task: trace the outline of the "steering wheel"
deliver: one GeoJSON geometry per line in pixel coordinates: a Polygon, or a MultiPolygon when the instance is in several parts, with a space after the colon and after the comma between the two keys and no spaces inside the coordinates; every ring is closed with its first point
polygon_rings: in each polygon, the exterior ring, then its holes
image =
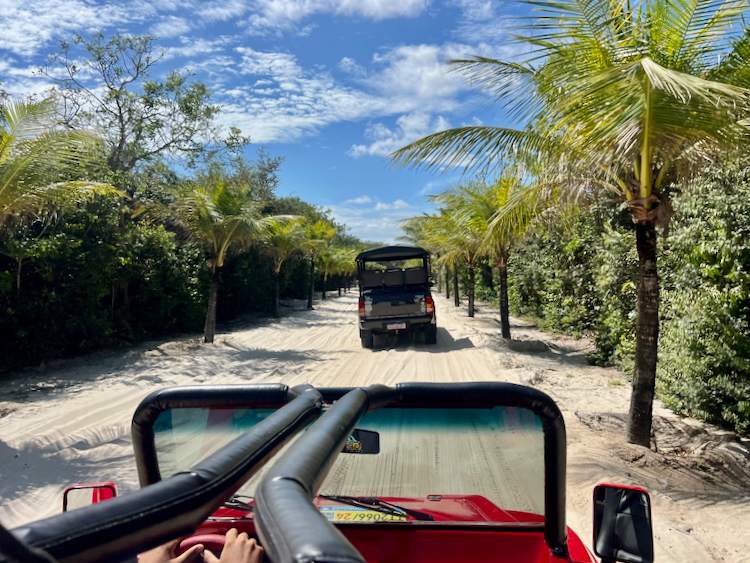
{"type": "Polygon", "coordinates": [[[177,554],[180,555],[195,545],[202,544],[206,550],[211,551],[217,558],[219,558],[225,544],[225,536],[220,534],[203,534],[188,537],[181,541],[177,550],[177,554]]]}

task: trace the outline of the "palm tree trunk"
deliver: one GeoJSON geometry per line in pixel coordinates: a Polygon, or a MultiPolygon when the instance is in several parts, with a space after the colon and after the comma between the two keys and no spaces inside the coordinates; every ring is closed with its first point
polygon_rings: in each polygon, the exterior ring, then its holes
{"type": "Polygon", "coordinates": [[[276,318],[280,317],[280,273],[275,271],[274,278],[274,296],[273,313],[276,318]]]}
{"type": "Polygon", "coordinates": [[[212,270],[209,290],[208,305],[204,328],[204,343],[213,343],[216,330],[216,316],[218,299],[219,281],[219,269],[215,267],[212,270]]]}
{"type": "Polygon", "coordinates": [[[17,306],[20,302],[21,286],[21,277],[22,271],[23,257],[16,257],[17,264],[16,271],[15,283],[16,297],[16,302],[17,306]]]}
{"type": "Polygon", "coordinates": [[[511,335],[509,319],[509,301],[508,297],[507,268],[507,257],[503,256],[498,262],[499,278],[499,305],[500,313],[501,335],[503,339],[511,339],[511,335]]]}
{"type": "Polygon", "coordinates": [[[307,307],[308,311],[313,309],[313,304],[315,284],[314,280],[315,272],[315,257],[311,255],[310,260],[310,269],[309,271],[310,275],[309,290],[308,292],[307,307]]]}
{"type": "Polygon", "coordinates": [[[328,279],[327,274],[325,271],[323,276],[322,293],[322,300],[327,300],[326,293],[328,279]]]}
{"type": "Polygon", "coordinates": [[[450,270],[448,266],[445,266],[444,270],[445,280],[445,285],[446,299],[450,299],[451,294],[450,283],[451,283],[450,278],[450,270]]]}
{"type": "Polygon", "coordinates": [[[657,267],[657,242],[655,225],[651,223],[636,224],[636,243],[639,259],[639,272],[637,292],[637,314],[635,366],[627,429],[627,440],[631,443],[649,447],[652,419],[652,411],[656,374],[658,337],[659,331],[659,283],[657,267]]]}
{"type": "Polygon", "coordinates": [[[458,307],[460,306],[459,287],[459,278],[458,267],[454,265],[453,272],[453,286],[454,302],[454,306],[458,307]]]}
{"type": "Polygon", "coordinates": [[[474,317],[475,309],[475,267],[472,263],[468,267],[468,310],[468,316],[472,318],[474,317]]]}

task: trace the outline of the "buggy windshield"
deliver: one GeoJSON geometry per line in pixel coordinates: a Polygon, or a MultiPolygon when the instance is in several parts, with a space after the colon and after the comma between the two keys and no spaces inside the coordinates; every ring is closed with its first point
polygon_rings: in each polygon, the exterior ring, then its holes
{"type": "MultiPolygon", "coordinates": [[[[364,414],[356,424],[356,429],[377,436],[377,452],[348,447],[337,457],[320,490],[321,496],[378,497],[404,506],[428,504],[441,515],[441,521],[462,520],[469,514],[481,513],[483,522],[538,521],[544,510],[544,436],[539,418],[530,410],[515,407],[496,406],[483,408],[383,408],[364,414]]],[[[167,410],[160,414],[154,425],[156,450],[162,478],[186,470],[272,413],[273,409],[256,409],[188,408],[167,410]]],[[[327,500],[319,503],[326,516],[335,521],[343,521],[367,514],[371,522],[383,522],[386,517],[373,517],[373,512],[342,503],[327,500]]],[[[256,485],[263,476],[262,472],[240,490],[241,494],[253,497],[256,485]]],[[[358,434],[347,442],[356,444],[363,439],[358,434]]]]}

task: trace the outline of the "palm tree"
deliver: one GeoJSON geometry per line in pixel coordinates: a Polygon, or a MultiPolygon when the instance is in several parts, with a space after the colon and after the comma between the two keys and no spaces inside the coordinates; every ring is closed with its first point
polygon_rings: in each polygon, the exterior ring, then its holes
{"type": "Polygon", "coordinates": [[[639,258],[635,368],[626,436],[630,442],[649,446],[659,333],[659,291],[656,226],[665,217],[666,187],[704,163],[718,160],[724,151],[736,149],[745,139],[750,96],[750,36],[743,23],[748,4],[743,0],[720,2],[701,0],[644,0],[634,2],[534,0],[538,12],[518,39],[531,48],[527,60],[518,63],[478,57],[453,62],[473,81],[492,90],[515,118],[527,121],[527,128],[463,127],[433,134],[397,151],[393,156],[405,163],[423,163],[430,166],[458,165],[473,168],[493,169],[512,158],[533,166],[537,174],[533,192],[542,200],[552,187],[559,193],[584,195],[594,190],[606,190],[623,200],[634,220],[639,258]]]}
{"type": "Polygon", "coordinates": [[[355,259],[360,249],[352,247],[339,246],[341,247],[335,247],[332,268],[332,273],[337,277],[337,285],[338,295],[341,296],[342,292],[342,285],[356,273],[356,264],[355,259]]]}
{"type": "Polygon", "coordinates": [[[188,236],[200,244],[205,249],[210,275],[209,294],[204,329],[204,342],[210,343],[214,341],[216,326],[216,316],[221,270],[228,255],[232,252],[245,248],[255,241],[263,239],[272,225],[280,220],[280,216],[262,216],[260,212],[261,202],[253,199],[251,186],[235,182],[227,182],[224,175],[216,170],[202,178],[199,183],[177,196],[174,206],[178,220],[188,236]]]}
{"type": "Polygon", "coordinates": [[[467,289],[468,317],[474,317],[475,311],[476,267],[483,254],[488,222],[495,210],[486,200],[482,192],[483,188],[477,184],[469,184],[431,197],[432,200],[442,205],[440,214],[443,231],[444,241],[447,245],[443,261],[453,263],[454,275],[454,282],[458,279],[456,266],[460,263],[466,266],[468,281],[467,289]]]}
{"type": "Polygon", "coordinates": [[[273,263],[274,285],[274,301],[273,312],[275,317],[279,317],[280,291],[280,280],[282,267],[289,258],[296,253],[301,251],[305,233],[301,219],[295,219],[289,220],[282,220],[272,221],[269,225],[264,240],[266,252],[271,256],[273,263]]]}
{"type": "Polygon", "coordinates": [[[454,191],[439,197],[448,202],[463,225],[465,233],[472,233],[469,246],[473,249],[473,243],[478,236],[481,240],[478,252],[480,256],[485,256],[493,261],[498,268],[499,280],[499,305],[501,334],[504,339],[511,339],[509,316],[508,283],[508,263],[512,246],[521,236],[533,217],[531,211],[524,214],[516,213],[516,222],[512,224],[497,218],[504,212],[510,197],[521,189],[520,179],[514,174],[507,173],[493,184],[478,182],[459,187],[454,191]]]}
{"type": "Polygon", "coordinates": [[[0,108],[0,224],[4,224],[13,217],[21,217],[31,214],[37,214],[45,208],[78,202],[100,195],[122,195],[110,186],[100,183],[69,179],[80,177],[82,166],[96,157],[99,140],[84,131],[62,131],[55,128],[53,117],[55,100],[50,98],[36,102],[5,101],[0,108]]]}
{"type": "Polygon", "coordinates": [[[436,215],[427,214],[407,219],[401,224],[405,234],[405,239],[428,249],[435,257],[433,263],[435,267],[444,268],[446,280],[446,298],[450,298],[450,285],[453,284],[454,307],[460,307],[459,284],[459,270],[462,258],[453,245],[456,237],[454,233],[456,226],[449,216],[443,213],[436,215]]]}
{"type": "Polygon", "coordinates": [[[307,225],[305,231],[305,239],[303,242],[303,247],[308,256],[310,265],[309,278],[310,276],[307,306],[308,311],[313,309],[313,304],[315,285],[315,266],[319,253],[327,247],[332,239],[336,236],[336,228],[328,221],[322,219],[307,225]]]}

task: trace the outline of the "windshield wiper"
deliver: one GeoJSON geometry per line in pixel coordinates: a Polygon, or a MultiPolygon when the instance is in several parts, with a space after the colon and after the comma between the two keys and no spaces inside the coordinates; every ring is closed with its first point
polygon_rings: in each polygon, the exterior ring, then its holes
{"type": "Polygon", "coordinates": [[[342,495],[319,495],[320,498],[353,506],[370,509],[382,513],[400,517],[411,516],[417,520],[434,521],[433,516],[424,512],[400,506],[383,500],[377,497],[357,497],[342,495]]]}

